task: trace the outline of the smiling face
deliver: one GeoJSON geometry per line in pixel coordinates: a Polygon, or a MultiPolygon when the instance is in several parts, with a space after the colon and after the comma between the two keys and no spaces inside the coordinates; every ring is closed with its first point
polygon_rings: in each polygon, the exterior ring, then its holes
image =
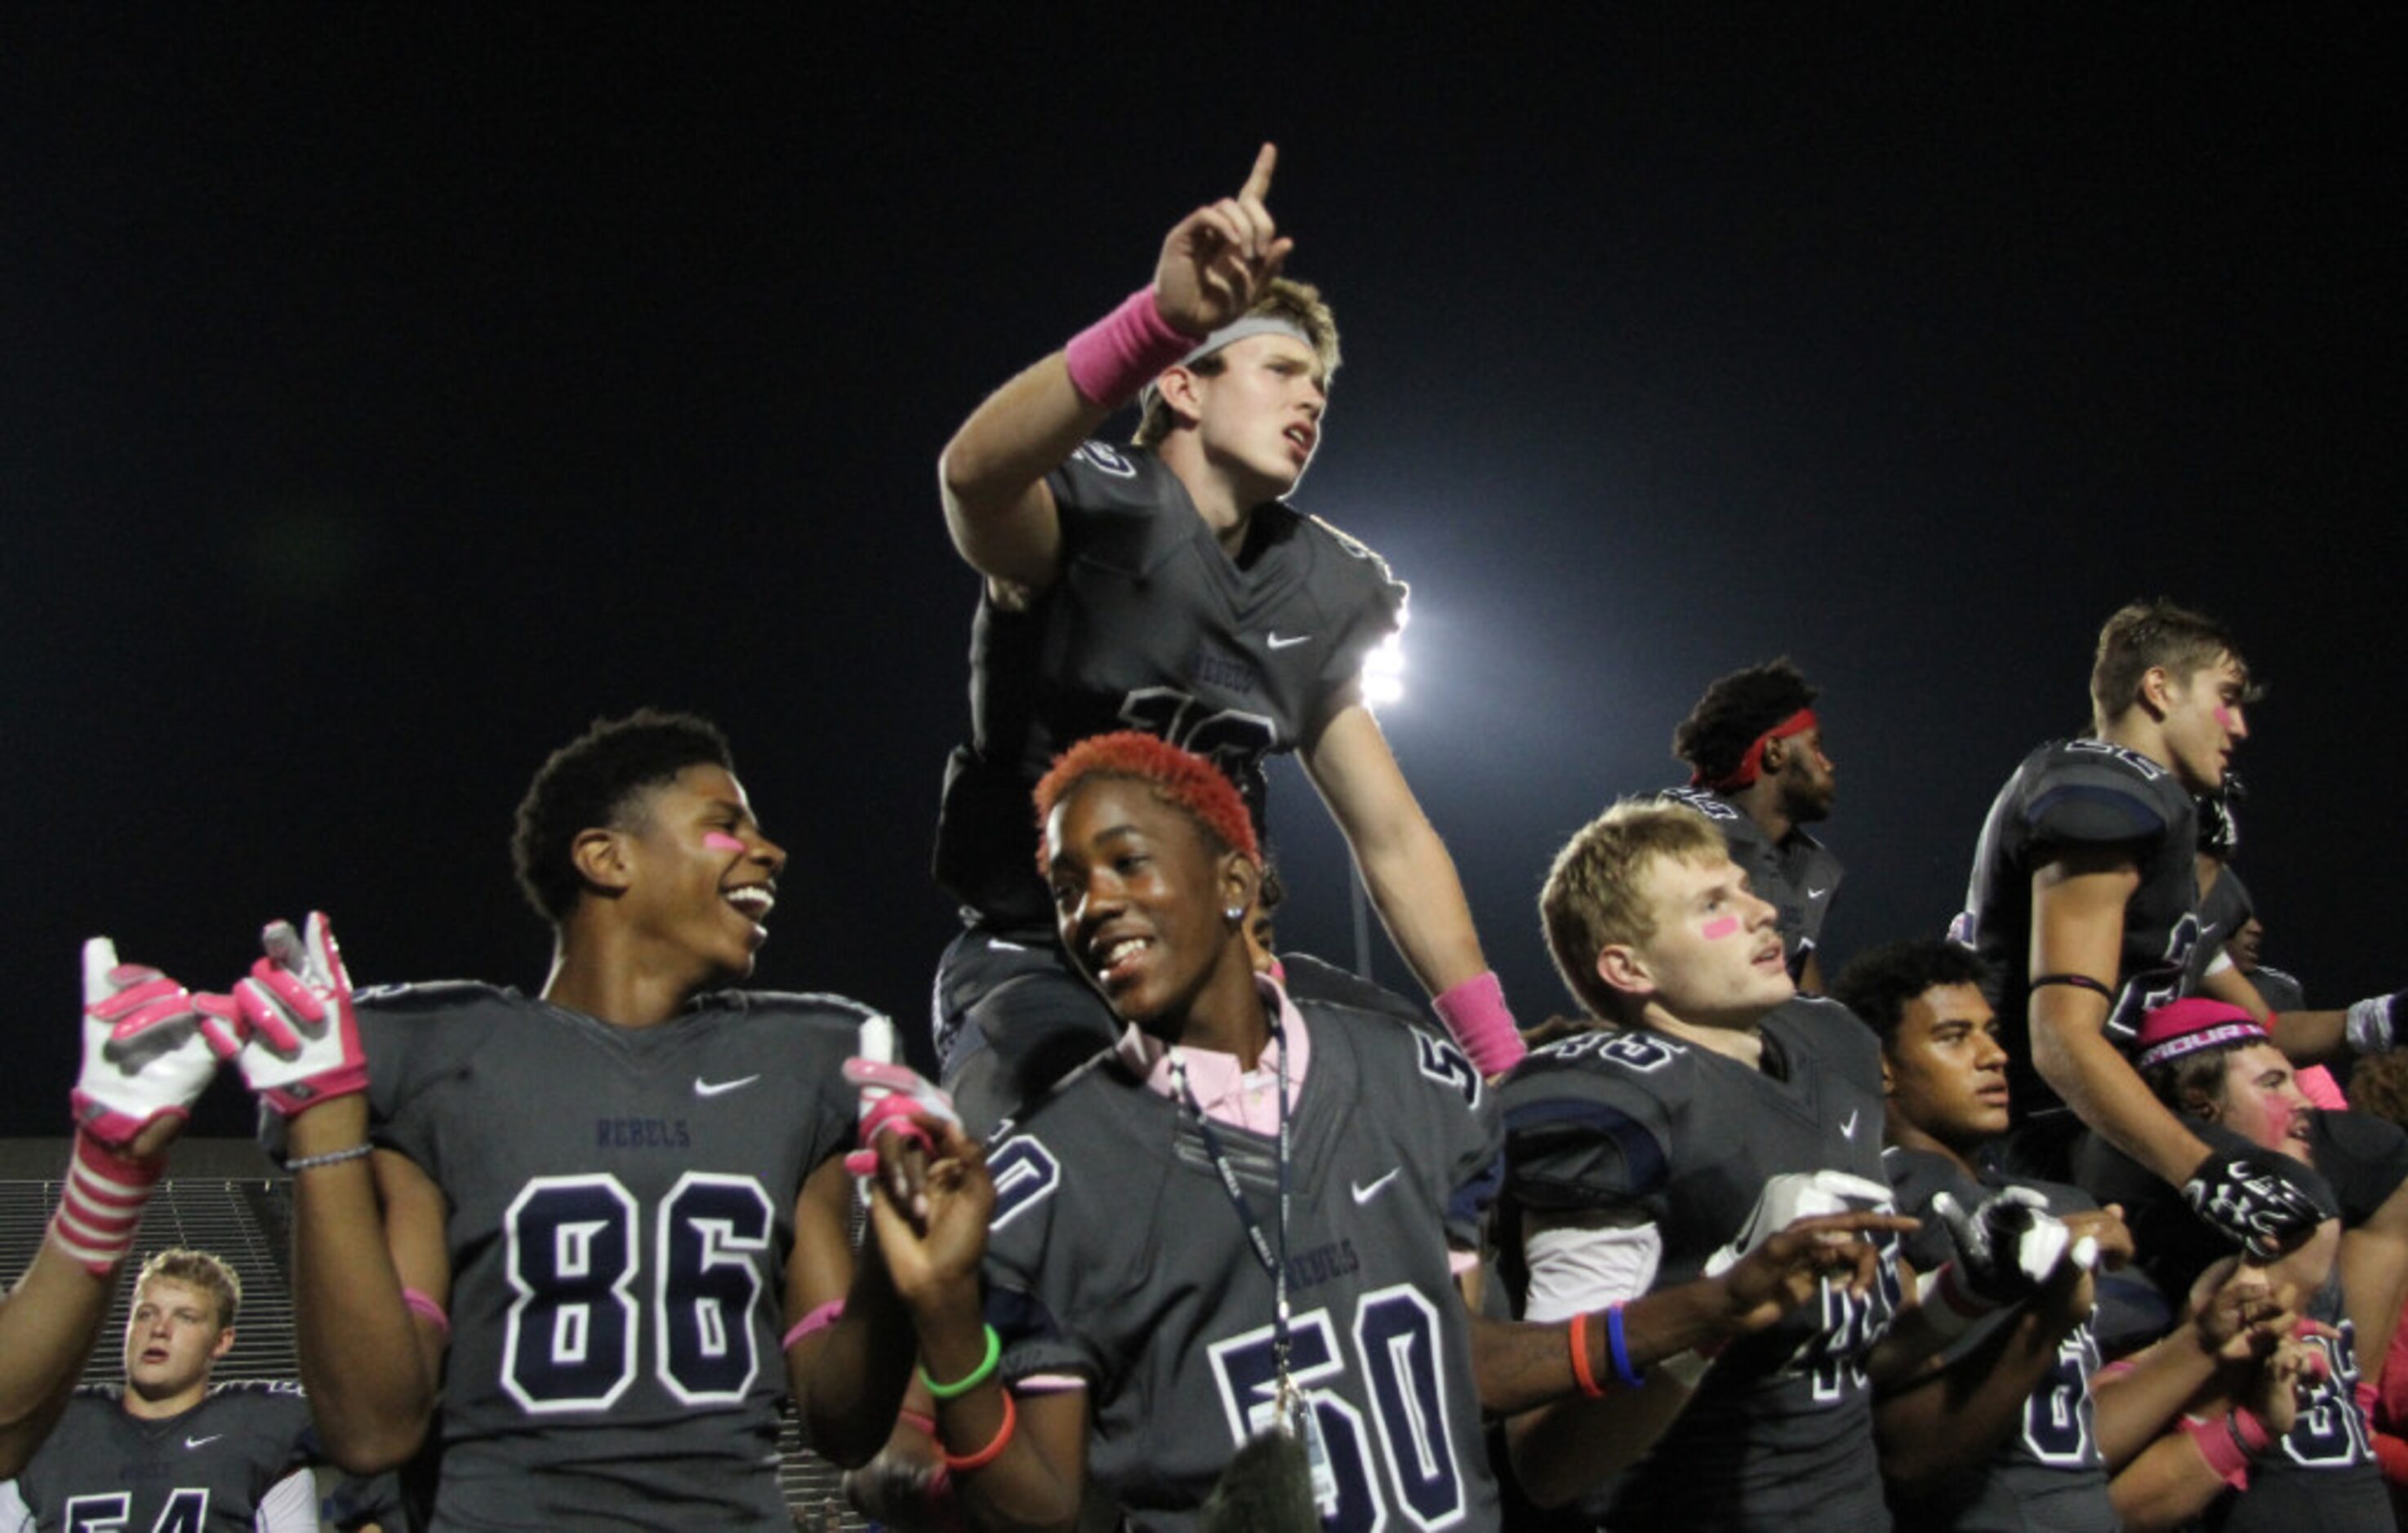
{"type": "Polygon", "coordinates": [[[1318,444],[1321,419],[1327,403],[1318,360],[1311,347],[1288,335],[1268,334],[1242,338],[1215,353],[1220,371],[1192,374],[1193,400],[1198,440],[1206,460],[1257,486],[1266,498],[1288,493],[1301,478],[1318,444]]]}
{"type": "Polygon", "coordinates": [[[144,1283],[136,1296],[124,1336],[123,1357],[128,1388],[147,1403],[176,1402],[187,1395],[196,1397],[206,1386],[212,1363],[233,1346],[235,1332],[220,1325],[218,1298],[208,1291],[174,1279],[155,1277],[144,1283]]]}
{"type": "Polygon", "coordinates": [[[1650,998],[1676,1022],[1700,1027],[1748,1027],[1796,993],[1785,961],[1774,908],[1749,891],[1745,875],[1725,854],[1696,859],[1651,856],[1637,881],[1650,917],[1651,935],[1633,944],[1608,944],[1598,956],[1598,974],[1610,986],[1650,998]]]}
{"type": "Polygon", "coordinates": [[[712,982],[749,975],[756,952],[767,938],[766,922],[774,905],[775,883],[787,854],[760,830],[741,784],[726,769],[712,763],[683,767],[671,781],[649,792],[629,812],[624,827],[611,831],[624,863],[626,881],[621,898],[621,915],[645,936],[694,956],[712,982]]]}
{"type": "Polygon", "coordinates": [[[1073,964],[1099,988],[1117,1015],[1168,1041],[1180,1041],[1200,1007],[1254,996],[1253,967],[1243,930],[1226,915],[1232,907],[1242,912],[1254,902],[1253,865],[1239,853],[1221,850],[1190,814],[1164,801],[1140,781],[1096,775],[1054,805],[1045,827],[1046,862],[1062,946],[1073,964]]]}
{"type": "Polygon", "coordinates": [[[2007,1054],[2000,1043],[1996,1013],[1975,984],[1933,984],[1901,1008],[1896,1034],[1884,1050],[1884,1074],[1892,1121],[1910,1125],[1961,1153],[2003,1133],[2009,1127],[2009,1094],[2006,1074],[2007,1054]]]}

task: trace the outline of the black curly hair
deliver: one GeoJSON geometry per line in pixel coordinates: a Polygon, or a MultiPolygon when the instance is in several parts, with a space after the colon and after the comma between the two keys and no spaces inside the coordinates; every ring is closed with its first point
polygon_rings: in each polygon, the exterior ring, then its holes
{"type": "Polygon", "coordinates": [[[511,852],[518,882],[538,911],[556,925],[572,914],[585,886],[570,857],[574,839],[586,829],[620,824],[633,799],[673,780],[687,766],[710,764],[733,771],[729,743],[715,724],[696,715],[644,709],[624,718],[595,721],[582,735],[552,753],[535,777],[517,811],[511,852]]]}
{"type": "Polygon", "coordinates": [[[1961,984],[1985,985],[1991,977],[1988,968],[1972,950],[1941,938],[1898,940],[1856,956],[1831,985],[1829,995],[1876,1032],[1885,1051],[1893,1046],[1907,1005],[1934,986],[1961,984]]]}
{"type": "Polygon", "coordinates": [[[1715,680],[1674,732],[1671,749],[1675,757],[1688,764],[1702,781],[1720,781],[1738,767],[1751,742],[1770,728],[1812,704],[1819,694],[1785,655],[1762,665],[1732,672],[1715,680]]]}

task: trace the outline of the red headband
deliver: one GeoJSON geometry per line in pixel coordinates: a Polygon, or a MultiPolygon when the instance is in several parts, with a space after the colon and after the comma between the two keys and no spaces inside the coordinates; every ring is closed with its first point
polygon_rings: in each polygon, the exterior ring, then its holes
{"type": "Polygon", "coordinates": [[[1769,740],[1791,737],[1817,726],[1817,719],[1811,707],[1800,709],[1766,730],[1753,740],[1733,770],[1720,779],[1708,781],[1701,770],[1693,772],[1689,785],[1707,787],[1718,792],[1727,792],[1745,787],[1756,781],[1760,775],[1762,755],[1769,740]]]}

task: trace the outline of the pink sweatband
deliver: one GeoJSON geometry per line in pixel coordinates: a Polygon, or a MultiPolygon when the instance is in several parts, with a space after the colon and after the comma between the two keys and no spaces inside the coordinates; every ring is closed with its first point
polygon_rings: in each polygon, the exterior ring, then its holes
{"type": "Polygon", "coordinates": [[[781,1342],[781,1351],[789,1349],[803,1340],[833,1325],[840,1317],[844,1310],[844,1300],[828,1301],[810,1311],[786,1332],[781,1342]]]}
{"type": "Polygon", "coordinates": [[[422,1291],[406,1286],[400,1291],[407,1309],[434,1325],[448,1340],[452,1329],[446,1310],[430,1296],[422,1291]]]}
{"type": "Polygon", "coordinates": [[[917,1139],[926,1149],[933,1142],[925,1131],[912,1119],[917,1106],[911,1097],[900,1093],[882,1097],[864,1110],[858,1128],[858,1141],[865,1147],[872,1145],[878,1134],[890,1128],[917,1139]]]}
{"type": "Polygon", "coordinates": [[[2222,1480],[2238,1490],[2246,1488],[2251,1459],[2265,1449],[2272,1440],[2261,1423],[2248,1411],[2237,1408],[2218,1417],[2184,1419],[2183,1428],[2198,1447],[2208,1465],[2222,1480]]]}
{"type": "Polygon", "coordinates": [[[1063,350],[1066,366],[1074,388],[1089,404],[1117,408],[1134,397],[1140,389],[1194,348],[1198,338],[1177,330],[1161,315],[1151,283],[1131,295],[1108,315],[1072,338],[1063,350]]]}
{"type": "Polygon", "coordinates": [[[80,1130],[74,1138],[72,1157],[58,1206],[49,1226],[50,1239],[96,1277],[106,1278],[131,1247],[146,1207],[165,1168],[164,1160],[142,1162],[122,1157],[80,1130]]]}
{"type": "Polygon", "coordinates": [[[934,1437],[937,1429],[935,1419],[931,1416],[907,1410],[897,1411],[897,1423],[910,1426],[926,1435],[934,1437]]]}
{"type": "Polygon", "coordinates": [[[1433,998],[1432,1008],[1484,1077],[1495,1078],[1517,1064],[1527,1053],[1506,1004],[1498,978],[1492,969],[1458,983],[1433,998]]]}

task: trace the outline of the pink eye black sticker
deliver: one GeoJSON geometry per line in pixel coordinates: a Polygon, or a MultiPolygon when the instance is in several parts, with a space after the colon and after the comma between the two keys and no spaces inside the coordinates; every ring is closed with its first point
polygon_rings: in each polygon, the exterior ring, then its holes
{"type": "Polygon", "coordinates": [[[736,853],[743,853],[747,849],[745,843],[734,837],[716,830],[706,833],[702,842],[706,848],[712,851],[736,853]]]}
{"type": "Polygon", "coordinates": [[[1736,916],[1727,915],[1706,923],[1700,934],[1708,940],[1717,940],[1730,937],[1739,931],[1741,924],[1736,916]]]}

